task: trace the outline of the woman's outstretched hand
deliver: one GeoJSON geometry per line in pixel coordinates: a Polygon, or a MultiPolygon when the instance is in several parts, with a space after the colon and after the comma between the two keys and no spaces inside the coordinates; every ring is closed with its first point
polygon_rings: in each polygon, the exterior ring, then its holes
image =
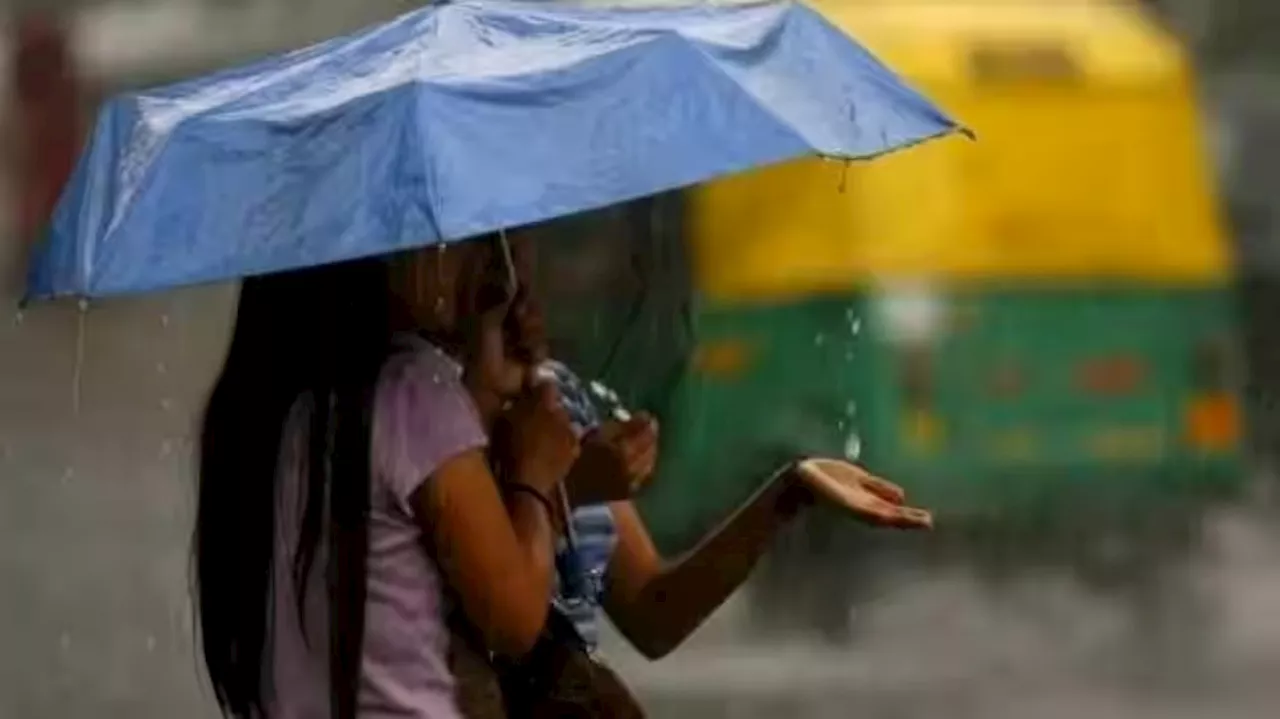
{"type": "Polygon", "coordinates": [[[848,510],[857,519],[870,525],[911,529],[931,529],[933,525],[932,514],[926,510],[905,506],[905,492],[896,485],[873,475],[854,464],[840,460],[822,459],[809,459],[798,463],[796,470],[798,481],[812,492],[814,496],[848,510]]]}

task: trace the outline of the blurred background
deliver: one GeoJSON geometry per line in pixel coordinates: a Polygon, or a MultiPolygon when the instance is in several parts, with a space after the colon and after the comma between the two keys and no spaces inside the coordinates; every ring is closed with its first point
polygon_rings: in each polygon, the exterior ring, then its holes
{"type": "MultiPolygon", "coordinates": [[[[673,657],[650,665],[612,637],[606,653],[659,717],[1070,717],[1271,717],[1280,700],[1280,337],[1280,25],[1280,7],[1269,0],[813,0],[813,4],[977,132],[865,164],[797,163],[549,226],[542,265],[560,355],[664,418],[664,466],[642,506],[671,552],[686,546],[744,491],[739,478],[805,452],[848,455],[875,468],[939,511],[939,531],[929,537],[875,536],[818,512],[793,528],[745,589],[673,657]],[[592,242],[604,232],[630,241],[592,242]]],[[[100,100],[115,92],[161,83],[340,33],[408,10],[413,3],[389,0],[33,0],[0,4],[0,493],[0,717],[213,717],[194,641],[186,584],[194,418],[224,354],[236,289],[212,286],[94,306],[17,307],[27,249],[43,225],[100,100]]]]}

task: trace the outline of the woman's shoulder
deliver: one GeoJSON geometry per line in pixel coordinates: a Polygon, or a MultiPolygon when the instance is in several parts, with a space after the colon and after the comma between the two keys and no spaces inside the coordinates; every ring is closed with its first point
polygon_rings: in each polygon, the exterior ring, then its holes
{"type": "Polygon", "coordinates": [[[459,363],[438,347],[421,337],[397,338],[395,348],[384,364],[378,380],[375,399],[375,414],[382,415],[389,411],[402,415],[432,415],[438,420],[443,414],[453,414],[460,411],[469,416],[473,413],[474,407],[463,383],[463,369],[459,363]]]}
{"type": "Polygon", "coordinates": [[[372,449],[375,466],[400,497],[406,497],[445,460],[462,452],[486,446],[487,438],[477,410],[462,381],[462,368],[457,362],[426,340],[414,338],[398,343],[396,350],[385,363],[379,379],[374,401],[372,449]]]}
{"type": "Polygon", "coordinates": [[[414,335],[404,335],[396,337],[391,353],[384,364],[379,382],[385,384],[398,381],[416,381],[429,380],[432,385],[461,386],[463,369],[460,363],[427,339],[414,335]]]}

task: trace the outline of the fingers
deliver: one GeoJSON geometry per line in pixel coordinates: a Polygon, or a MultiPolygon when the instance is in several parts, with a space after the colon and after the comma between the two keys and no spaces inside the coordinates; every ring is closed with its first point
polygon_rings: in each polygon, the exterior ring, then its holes
{"type": "Polygon", "coordinates": [[[531,418],[539,416],[564,426],[571,432],[571,421],[568,411],[563,407],[557,387],[551,382],[538,382],[531,386],[514,411],[518,415],[523,415],[531,418]]]}
{"type": "Polygon", "coordinates": [[[908,507],[896,507],[896,515],[891,526],[904,529],[932,529],[934,525],[932,513],[926,510],[908,507]]]}
{"type": "Polygon", "coordinates": [[[904,529],[933,529],[933,518],[931,513],[922,509],[900,506],[881,499],[862,507],[861,517],[870,524],[884,527],[904,529]]]}
{"type": "Polygon", "coordinates": [[[645,435],[657,434],[657,422],[647,414],[640,413],[625,421],[619,422],[609,422],[616,437],[624,440],[645,435]]]}
{"type": "Polygon", "coordinates": [[[622,443],[620,447],[625,462],[632,476],[645,477],[651,474],[656,464],[659,448],[658,439],[655,432],[647,430],[642,433],[637,434],[622,443]]]}
{"type": "Polygon", "coordinates": [[[620,449],[625,454],[634,454],[648,451],[650,447],[656,446],[658,437],[656,421],[647,415],[641,414],[624,422],[610,421],[606,422],[597,430],[592,433],[605,442],[620,449]]]}
{"type": "Polygon", "coordinates": [[[630,441],[621,442],[620,448],[624,456],[629,460],[636,460],[656,454],[658,447],[657,437],[650,434],[636,437],[630,441]]]}
{"type": "Polygon", "coordinates": [[[656,465],[658,449],[657,424],[649,415],[637,414],[634,418],[625,422],[612,422],[601,432],[601,436],[617,453],[627,476],[632,479],[631,490],[636,491],[651,476],[656,465]]]}
{"type": "Polygon", "coordinates": [[[867,473],[861,480],[864,487],[870,492],[880,498],[894,505],[900,505],[905,502],[906,494],[902,488],[895,484],[883,479],[867,473]]]}
{"type": "Polygon", "coordinates": [[[658,435],[651,425],[644,425],[632,433],[623,437],[621,443],[624,450],[633,453],[642,453],[651,451],[658,445],[658,435]]]}
{"type": "Polygon", "coordinates": [[[624,444],[635,444],[646,449],[657,444],[658,436],[658,425],[656,420],[649,415],[641,413],[622,425],[621,440],[624,444]]]}
{"type": "Polygon", "coordinates": [[[628,474],[632,478],[632,491],[636,490],[646,482],[652,475],[655,469],[657,460],[657,445],[651,445],[648,449],[631,456],[625,459],[628,474]]]}

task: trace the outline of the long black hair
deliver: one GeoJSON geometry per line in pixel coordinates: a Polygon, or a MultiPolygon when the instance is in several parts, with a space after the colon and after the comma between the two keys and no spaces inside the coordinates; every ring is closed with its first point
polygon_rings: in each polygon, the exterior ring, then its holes
{"type": "Polygon", "coordinates": [[[303,398],[310,399],[304,509],[291,575],[298,590],[300,618],[307,579],[324,542],[330,625],[329,667],[332,715],[340,719],[354,719],[364,625],[370,482],[371,401],[378,373],[391,348],[390,294],[385,263],[375,259],[248,279],[243,283],[230,349],[204,413],[199,446],[198,503],[193,542],[193,587],[205,664],[222,714],[237,719],[262,719],[270,699],[270,643],[272,634],[278,465],[285,426],[295,405],[303,398]]]}

